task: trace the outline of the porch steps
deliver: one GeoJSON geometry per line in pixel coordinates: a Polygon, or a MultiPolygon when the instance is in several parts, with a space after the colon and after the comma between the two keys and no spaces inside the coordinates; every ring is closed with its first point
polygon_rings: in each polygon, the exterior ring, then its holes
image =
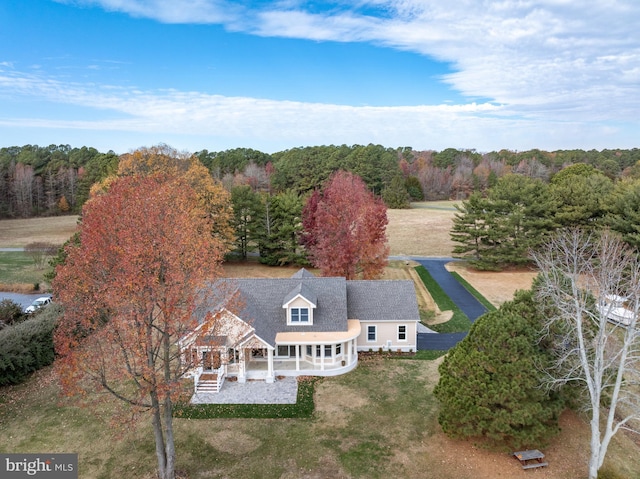
{"type": "Polygon", "coordinates": [[[197,384],[196,389],[196,393],[218,393],[220,390],[224,381],[224,376],[219,375],[215,373],[203,373],[200,377],[197,384]]]}

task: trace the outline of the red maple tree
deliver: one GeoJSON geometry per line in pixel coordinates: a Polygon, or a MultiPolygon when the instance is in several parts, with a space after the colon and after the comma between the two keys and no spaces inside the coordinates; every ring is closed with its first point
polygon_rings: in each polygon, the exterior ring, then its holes
{"type": "Polygon", "coordinates": [[[173,405],[180,387],[180,380],[188,366],[181,361],[176,341],[198,326],[193,310],[202,299],[204,282],[219,277],[224,248],[223,242],[212,237],[209,217],[201,207],[197,195],[184,178],[152,175],[124,177],[115,180],[106,192],[96,196],[85,204],[80,227],[80,243],[68,246],[66,262],[59,266],[53,286],[56,299],[65,309],[54,336],[61,383],[66,392],[88,394],[95,400],[95,392],[108,392],[140,411],[150,411],[153,426],[159,475],[163,479],[173,479],[175,475],[175,451],[172,421],[173,405]]]}
{"type": "Polygon", "coordinates": [[[388,222],[385,204],[370,192],[361,178],[349,172],[339,171],[332,175],[323,191],[310,196],[303,212],[303,225],[305,229],[304,243],[308,250],[312,264],[321,269],[323,276],[343,276],[350,280],[361,276],[365,279],[374,279],[381,276],[388,261],[389,249],[386,238],[386,226],[388,222]]]}

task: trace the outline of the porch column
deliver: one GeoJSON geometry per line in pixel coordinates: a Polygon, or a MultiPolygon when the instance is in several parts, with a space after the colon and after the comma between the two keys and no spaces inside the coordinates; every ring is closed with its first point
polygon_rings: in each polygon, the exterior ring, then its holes
{"type": "Polygon", "coordinates": [[[270,383],[274,381],[273,359],[273,352],[272,348],[267,350],[268,356],[268,368],[266,382],[270,383]]]}
{"type": "Polygon", "coordinates": [[[245,348],[241,348],[239,352],[238,376],[238,382],[241,383],[245,383],[246,381],[245,370],[246,370],[245,359],[245,348]]]}
{"type": "Polygon", "coordinates": [[[296,356],[296,371],[300,371],[300,363],[301,349],[301,345],[297,345],[295,346],[296,356]]]}
{"type": "Polygon", "coordinates": [[[225,347],[221,354],[221,365],[220,369],[222,373],[223,377],[227,375],[227,365],[229,361],[228,351],[229,350],[225,347]]]}
{"type": "Polygon", "coordinates": [[[325,369],[325,348],[323,343],[322,345],[320,345],[321,350],[320,348],[321,355],[320,353],[321,363],[321,371],[324,371],[325,369]]]}
{"type": "Polygon", "coordinates": [[[352,362],[352,355],[353,341],[355,340],[351,340],[346,343],[347,349],[347,363],[349,366],[352,362]]]}

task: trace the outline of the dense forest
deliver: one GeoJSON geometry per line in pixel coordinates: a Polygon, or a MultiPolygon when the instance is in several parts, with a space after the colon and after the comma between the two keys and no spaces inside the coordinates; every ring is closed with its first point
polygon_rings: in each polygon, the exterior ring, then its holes
{"type": "MultiPolygon", "coordinates": [[[[229,190],[236,186],[249,185],[253,190],[276,194],[287,192],[303,196],[323,184],[333,172],[342,169],[360,176],[374,194],[382,196],[390,207],[407,207],[410,200],[468,199],[473,192],[484,192],[496,184],[498,179],[512,172],[548,183],[562,167],[578,163],[590,165],[612,180],[627,176],[637,176],[635,169],[639,169],[640,149],[622,150],[563,150],[551,152],[533,150],[520,152],[505,150],[485,153],[449,148],[442,151],[416,151],[409,147],[393,148],[371,145],[301,147],[270,154],[247,148],[239,148],[217,152],[202,151],[194,153],[216,178],[229,190]]],[[[0,148],[0,218],[21,218],[79,212],[93,184],[117,172],[120,157],[112,151],[104,153],[90,147],[73,148],[68,145],[25,145],[0,148]]]]}

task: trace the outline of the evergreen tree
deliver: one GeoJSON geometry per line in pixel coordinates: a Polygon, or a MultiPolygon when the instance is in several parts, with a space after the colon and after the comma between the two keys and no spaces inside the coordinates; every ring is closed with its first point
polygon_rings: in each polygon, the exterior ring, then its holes
{"type": "Polygon", "coordinates": [[[514,264],[523,264],[529,262],[529,250],[536,247],[550,232],[554,231],[556,226],[554,218],[557,207],[557,203],[550,193],[548,185],[541,180],[519,175],[512,174],[501,177],[489,193],[489,199],[496,221],[494,227],[498,229],[499,239],[499,246],[496,250],[494,259],[497,265],[514,264]]]}
{"type": "Polygon", "coordinates": [[[556,200],[550,193],[548,185],[542,181],[521,175],[510,174],[502,177],[490,191],[487,198],[482,198],[479,193],[475,193],[457,209],[451,233],[451,239],[459,244],[454,247],[454,253],[466,258],[476,268],[486,270],[498,270],[506,265],[529,263],[528,251],[538,245],[555,227],[556,200]]]}
{"type": "Polygon", "coordinates": [[[302,209],[303,205],[301,197],[292,190],[273,196],[264,196],[265,205],[263,219],[264,226],[261,230],[263,234],[259,240],[260,260],[263,264],[274,265],[299,264],[307,264],[306,255],[301,246],[300,237],[302,233],[302,209]]]}
{"type": "Polygon", "coordinates": [[[562,170],[553,177],[551,183],[551,191],[559,205],[556,217],[557,223],[562,227],[572,227],[591,228],[600,226],[602,218],[605,216],[607,199],[613,188],[613,182],[606,176],[589,165],[579,163],[568,167],[562,170]]]}
{"type": "Polygon", "coordinates": [[[415,176],[408,176],[405,181],[405,186],[409,194],[412,201],[423,201],[424,197],[421,184],[419,179],[415,176]]]}
{"type": "Polygon", "coordinates": [[[250,186],[246,185],[232,187],[231,194],[231,200],[233,207],[233,225],[236,233],[235,250],[243,260],[247,258],[248,252],[252,250],[251,244],[262,236],[262,228],[264,209],[258,193],[254,192],[250,186]]]}
{"type": "Polygon", "coordinates": [[[624,241],[640,252],[640,180],[634,181],[623,181],[617,184],[607,203],[608,215],[606,218],[606,222],[611,229],[620,233],[624,241]]]}
{"type": "Polygon", "coordinates": [[[474,323],[468,336],[451,351],[439,368],[441,377],[433,393],[442,405],[438,419],[445,433],[453,438],[486,438],[493,447],[508,447],[514,449],[537,447],[558,432],[558,418],[563,406],[562,399],[541,387],[542,381],[540,367],[548,363],[549,357],[539,343],[541,322],[532,291],[518,291],[513,301],[505,303],[499,310],[485,314],[474,323]]]}
{"type": "Polygon", "coordinates": [[[382,193],[382,197],[387,207],[393,209],[408,209],[410,206],[410,198],[406,188],[402,176],[396,175],[392,180],[389,186],[384,189],[382,193]]]}
{"type": "Polygon", "coordinates": [[[481,196],[480,193],[473,193],[469,198],[460,205],[456,204],[454,205],[458,212],[454,214],[453,225],[450,234],[452,240],[457,243],[454,247],[453,254],[468,259],[471,264],[480,269],[485,269],[486,264],[486,256],[488,256],[488,250],[491,246],[489,240],[489,236],[492,225],[491,219],[488,213],[488,201],[481,196]]]}

